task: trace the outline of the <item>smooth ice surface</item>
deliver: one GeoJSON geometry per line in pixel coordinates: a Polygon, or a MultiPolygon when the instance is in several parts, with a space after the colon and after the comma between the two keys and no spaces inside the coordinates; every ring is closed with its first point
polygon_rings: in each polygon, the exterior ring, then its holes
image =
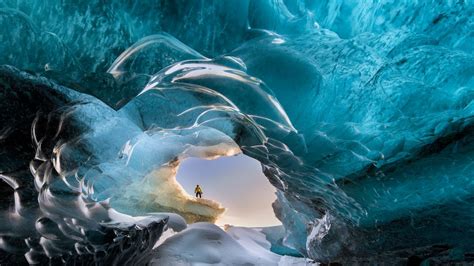
{"type": "Polygon", "coordinates": [[[156,241],[167,228],[168,218],[156,212],[177,213],[188,221],[214,221],[224,209],[217,202],[197,201],[186,194],[175,178],[180,162],[190,157],[210,159],[242,153],[259,161],[265,175],[277,191],[277,201],[271,206],[286,230],[277,239],[280,251],[287,248],[321,262],[360,263],[440,263],[472,262],[474,250],[474,62],[473,50],[474,6],[472,0],[380,1],[233,0],[175,1],[56,1],[2,0],[0,6],[0,65],[0,91],[0,262],[65,263],[145,263],[151,259],[156,241]]]}
{"type": "Polygon", "coordinates": [[[226,211],[215,223],[222,226],[228,224],[239,226],[245,226],[252,227],[277,225],[282,223],[275,216],[272,207],[272,203],[276,200],[275,189],[268,181],[268,179],[263,175],[261,166],[259,162],[242,154],[234,156],[228,157],[223,157],[213,160],[206,160],[194,158],[190,158],[183,161],[178,170],[176,179],[181,184],[188,194],[193,195],[196,184],[200,184],[204,192],[203,198],[218,201],[222,206],[226,208],[226,211]]]}

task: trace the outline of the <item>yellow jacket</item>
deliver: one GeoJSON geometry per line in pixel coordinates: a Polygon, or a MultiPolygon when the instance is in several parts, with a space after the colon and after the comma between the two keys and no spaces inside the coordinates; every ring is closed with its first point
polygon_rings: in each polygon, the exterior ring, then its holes
{"type": "Polygon", "coordinates": [[[195,193],[202,193],[202,191],[201,187],[198,187],[198,185],[195,189],[195,193]]]}

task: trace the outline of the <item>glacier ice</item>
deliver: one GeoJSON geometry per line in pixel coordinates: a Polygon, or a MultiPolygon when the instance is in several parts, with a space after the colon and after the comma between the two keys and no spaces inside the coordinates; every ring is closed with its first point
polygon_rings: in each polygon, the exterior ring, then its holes
{"type": "Polygon", "coordinates": [[[474,258],[474,59],[473,55],[474,5],[470,0],[448,1],[367,1],[239,0],[102,2],[4,0],[0,2],[0,80],[1,127],[0,132],[0,262],[25,261],[32,263],[87,261],[106,263],[148,262],[153,256],[153,247],[160,236],[177,219],[157,212],[178,213],[189,221],[213,221],[224,208],[215,202],[195,203],[176,183],[175,174],[180,161],[188,157],[212,158],[243,153],[260,161],[265,175],[278,191],[274,211],[285,227],[285,234],[276,239],[280,250],[290,249],[321,262],[472,262],[474,258]]]}

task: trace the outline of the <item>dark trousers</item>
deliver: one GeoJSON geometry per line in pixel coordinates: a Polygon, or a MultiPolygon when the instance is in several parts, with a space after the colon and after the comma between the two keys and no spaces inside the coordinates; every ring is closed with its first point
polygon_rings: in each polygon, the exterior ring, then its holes
{"type": "Polygon", "coordinates": [[[197,192],[196,195],[196,197],[202,198],[202,193],[201,192],[197,192]]]}

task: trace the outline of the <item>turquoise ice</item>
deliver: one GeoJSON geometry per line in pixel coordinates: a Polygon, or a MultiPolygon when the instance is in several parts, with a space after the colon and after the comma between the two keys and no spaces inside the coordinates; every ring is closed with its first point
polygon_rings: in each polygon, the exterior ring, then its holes
{"type": "Polygon", "coordinates": [[[442,263],[474,260],[474,77],[474,6],[472,1],[390,1],[216,0],[194,1],[58,1],[0,1],[0,71],[0,180],[0,256],[6,260],[25,259],[29,262],[88,260],[122,263],[139,256],[144,261],[168,221],[167,217],[152,212],[177,212],[186,217],[212,220],[222,210],[218,203],[190,205],[185,194],[180,201],[156,197],[156,188],[166,180],[169,191],[175,189],[173,171],[185,157],[229,156],[241,152],[260,161],[264,173],[277,189],[278,200],[272,206],[286,229],[278,243],[320,262],[430,261],[442,263]],[[117,243],[132,235],[146,237],[153,231],[157,235],[127,241],[144,243],[142,249],[127,248],[131,256],[121,256],[117,243]],[[144,181],[149,189],[141,190],[144,181]]]}

